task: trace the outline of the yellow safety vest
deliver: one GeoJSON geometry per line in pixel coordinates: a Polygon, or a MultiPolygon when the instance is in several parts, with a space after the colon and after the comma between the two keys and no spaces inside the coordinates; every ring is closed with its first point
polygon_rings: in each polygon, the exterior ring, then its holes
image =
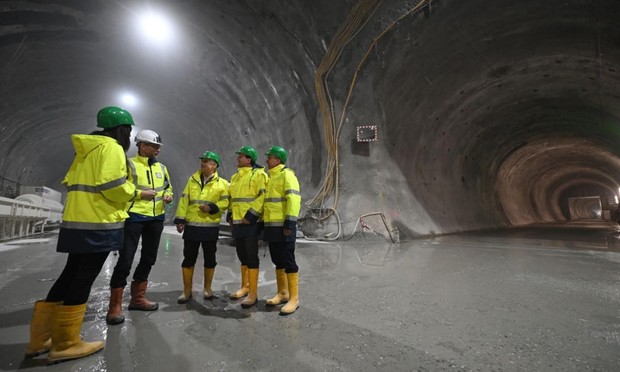
{"type": "Polygon", "coordinates": [[[128,212],[154,217],[164,214],[164,206],[163,197],[166,195],[173,195],[170,179],[167,169],[162,163],[157,162],[149,166],[149,158],[138,155],[130,159],[129,163],[130,175],[130,181],[134,183],[139,194],[140,190],[154,189],[157,193],[153,200],[145,200],[138,198],[129,204],[128,212]]]}
{"type": "Polygon", "coordinates": [[[249,213],[252,216],[247,216],[250,221],[254,222],[259,218],[263,211],[263,205],[265,194],[265,189],[268,177],[263,168],[242,167],[238,169],[238,172],[231,177],[230,188],[232,219],[234,224],[241,224],[242,219],[249,213]]]}
{"type": "Polygon", "coordinates": [[[221,220],[222,213],[229,208],[229,183],[215,172],[211,180],[207,182],[203,185],[201,181],[201,171],[199,170],[190,177],[186,185],[180,198],[175,218],[174,223],[184,223],[189,226],[206,227],[219,227],[221,220]],[[212,211],[208,213],[200,212],[199,205],[209,205],[212,211]],[[214,213],[211,212],[215,209],[219,209],[214,213]]]}
{"type": "Polygon", "coordinates": [[[125,210],[127,202],[136,197],[136,188],[132,183],[127,181],[127,159],[122,147],[112,138],[100,135],[71,135],[76,154],[72,164],[63,181],[68,190],[61,228],[84,230],[109,230],[122,228],[124,221],[128,216],[125,210]]]}
{"type": "Polygon", "coordinates": [[[301,207],[301,197],[298,179],[293,171],[282,164],[279,165],[269,170],[269,179],[267,183],[266,192],[264,202],[264,210],[263,219],[266,226],[295,226],[301,207]]]}

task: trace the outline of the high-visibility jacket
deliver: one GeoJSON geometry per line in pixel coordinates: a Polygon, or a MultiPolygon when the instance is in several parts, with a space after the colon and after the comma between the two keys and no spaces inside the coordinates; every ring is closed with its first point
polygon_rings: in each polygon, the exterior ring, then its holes
{"type": "Polygon", "coordinates": [[[101,135],[72,135],[72,140],[75,150],[75,157],[63,181],[68,190],[57,248],[61,252],[78,253],[101,252],[121,249],[122,239],[124,221],[128,216],[125,210],[128,202],[137,196],[135,185],[127,181],[127,160],[124,150],[115,139],[101,135]]]}
{"type": "Polygon", "coordinates": [[[215,172],[210,180],[203,185],[201,177],[201,171],[199,170],[190,177],[186,185],[180,198],[174,222],[176,224],[182,223],[187,226],[204,227],[219,227],[221,220],[222,212],[226,211],[229,205],[229,183],[215,172]],[[208,213],[200,212],[199,205],[207,205],[211,208],[208,213]]]}
{"type": "Polygon", "coordinates": [[[269,179],[267,183],[264,205],[263,219],[265,224],[265,228],[272,227],[281,227],[289,229],[295,229],[297,220],[301,206],[301,197],[299,183],[294,171],[282,164],[280,164],[269,170],[269,179]]]}
{"type": "Polygon", "coordinates": [[[230,210],[233,224],[241,224],[243,217],[253,223],[258,220],[263,211],[263,205],[268,177],[263,168],[253,167],[238,168],[238,172],[231,177],[230,188],[231,205],[230,210]]]}
{"type": "Polygon", "coordinates": [[[173,196],[172,187],[167,169],[162,163],[150,161],[148,157],[137,155],[129,160],[130,180],[136,187],[138,191],[152,189],[158,192],[153,200],[146,200],[139,198],[129,203],[128,212],[150,217],[155,217],[164,215],[164,205],[163,196],[168,195],[173,196]]]}

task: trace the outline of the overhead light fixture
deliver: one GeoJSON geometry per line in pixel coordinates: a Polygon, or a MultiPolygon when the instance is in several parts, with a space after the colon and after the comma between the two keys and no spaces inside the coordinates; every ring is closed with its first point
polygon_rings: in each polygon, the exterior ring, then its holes
{"type": "Polygon", "coordinates": [[[121,100],[123,106],[128,107],[134,107],[137,105],[138,101],[137,97],[132,93],[126,92],[124,92],[120,94],[120,102],[121,100]]]}
{"type": "Polygon", "coordinates": [[[159,45],[171,42],[174,37],[174,28],[170,19],[164,15],[149,9],[146,13],[139,17],[138,24],[139,30],[143,37],[148,40],[159,45]]]}

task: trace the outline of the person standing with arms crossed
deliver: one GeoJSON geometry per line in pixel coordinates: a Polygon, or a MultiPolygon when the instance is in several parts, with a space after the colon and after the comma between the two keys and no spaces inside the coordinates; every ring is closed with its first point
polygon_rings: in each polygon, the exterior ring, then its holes
{"type": "Polygon", "coordinates": [[[128,209],[129,218],[125,221],[124,232],[124,244],[113,272],[110,283],[111,290],[109,308],[106,318],[107,325],[115,325],[123,323],[125,318],[122,312],[122,303],[124,288],[127,284],[127,279],[131,269],[140,239],[142,237],[142,245],[139,262],[134,272],[131,288],[131,299],[127,310],[153,311],[158,309],[158,303],[150,302],[145,296],[149,274],[156,261],[160,239],[163,230],[165,217],[164,205],[170,203],[173,195],[168,170],[163,164],[157,161],[162,143],[160,136],[152,130],[142,130],[135,137],[138,149],[137,155],[129,160],[130,180],[138,189],[139,198],[131,202],[128,209]]]}
{"type": "Polygon", "coordinates": [[[265,226],[263,234],[263,240],[268,242],[270,254],[273,263],[276,267],[277,293],[274,297],[266,301],[266,305],[273,306],[286,303],[280,310],[280,315],[288,315],[296,311],[299,306],[298,291],[298,268],[295,258],[296,225],[301,206],[301,197],[298,179],[293,171],[285,165],[289,156],[285,149],[279,146],[272,146],[266,154],[269,175],[264,202],[263,218],[265,226]]]}
{"type": "Polygon", "coordinates": [[[179,203],[174,221],[178,232],[183,233],[184,246],[183,251],[184,259],[182,263],[183,293],[177,298],[177,303],[184,304],[192,298],[192,285],[194,269],[200,247],[202,244],[204,261],[204,286],[203,295],[206,300],[213,297],[211,286],[216,265],[216,252],[222,213],[228,209],[229,203],[229,182],[218,176],[217,169],[221,163],[219,154],[211,151],[207,151],[201,157],[201,168],[190,177],[179,200],[179,203]]]}
{"type": "Polygon", "coordinates": [[[249,146],[245,146],[236,151],[238,172],[231,177],[230,188],[231,205],[227,217],[228,221],[232,224],[232,236],[235,240],[236,251],[241,264],[241,275],[242,281],[240,289],[230,295],[231,300],[246,297],[241,303],[242,308],[248,308],[254,306],[257,302],[258,277],[259,273],[258,238],[260,231],[258,227],[258,221],[262,213],[265,194],[265,189],[268,177],[262,168],[256,164],[258,154],[256,150],[249,146]]]}
{"type": "Polygon", "coordinates": [[[30,327],[30,339],[24,357],[29,358],[48,352],[48,364],[84,357],[104,349],[104,341],[86,342],[81,339],[80,332],[86,310],[86,304],[94,281],[100,272],[110,252],[122,249],[124,220],[129,215],[125,212],[127,203],[136,198],[137,194],[135,186],[127,180],[127,161],[125,153],[129,149],[131,128],[135,124],[130,113],[119,107],[110,106],[100,110],[97,115],[97,126],[103,130],[86,135],[75,134],[71,136],[75,152],[75,157],[63,181],[68,191],[56,251],[68,254],[67,262],[62,272],[51,288],[46,299],[36,302],[30,327]]]}

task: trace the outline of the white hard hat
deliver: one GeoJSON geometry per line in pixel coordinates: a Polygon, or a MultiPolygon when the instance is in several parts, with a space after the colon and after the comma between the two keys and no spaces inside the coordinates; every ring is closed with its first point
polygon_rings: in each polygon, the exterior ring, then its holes
{"type": "Polygon", "coordinates": [[[158,145],[162,145],[161,138],[157,133],[151,130],[142,130],[136,135],[135,140],[135,142],[138,143],[142,142],[154,144],[158,145]]]}

